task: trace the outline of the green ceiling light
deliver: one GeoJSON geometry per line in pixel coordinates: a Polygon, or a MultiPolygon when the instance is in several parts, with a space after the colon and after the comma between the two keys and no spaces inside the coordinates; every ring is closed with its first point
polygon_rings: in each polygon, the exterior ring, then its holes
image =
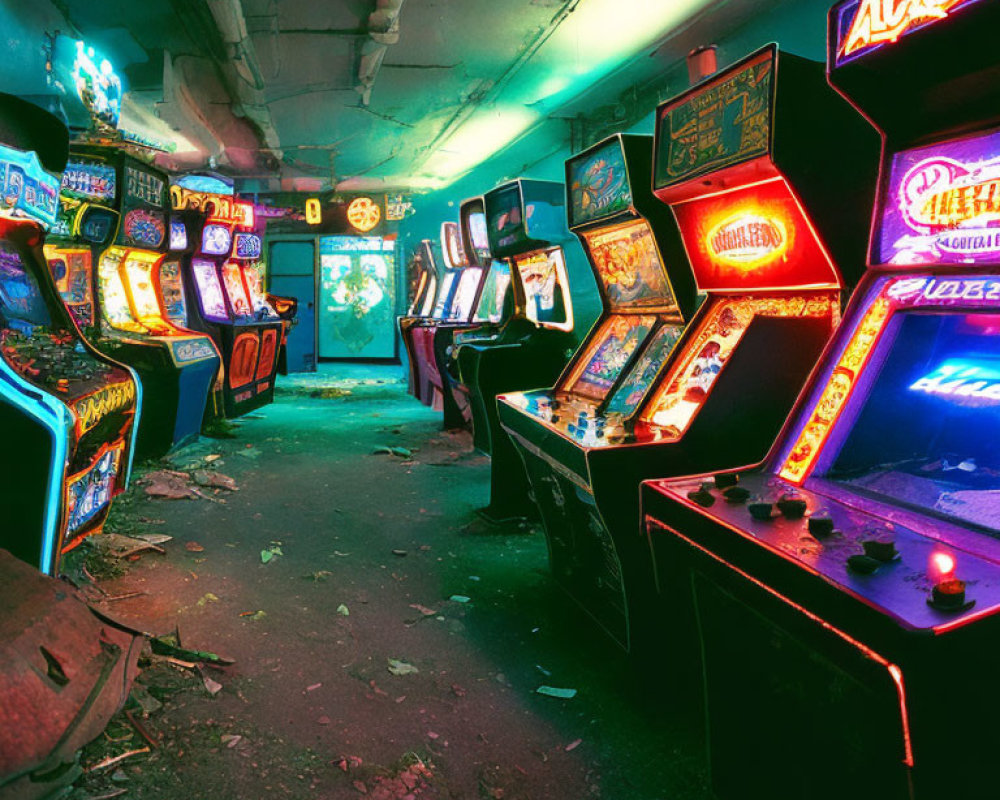
{"type": "Polygon", "coordinates": [[[421,174],[449,184],[520,138],[550,114],[611,73],[657,46],[700,11],[718,0],[581,0],[557,18],[555,26],[531,54],[518,63],[515,72],[496,88],[488,99],[495,104],[490,108],[477,108],[439,142],[422,166],[421,174]]]}

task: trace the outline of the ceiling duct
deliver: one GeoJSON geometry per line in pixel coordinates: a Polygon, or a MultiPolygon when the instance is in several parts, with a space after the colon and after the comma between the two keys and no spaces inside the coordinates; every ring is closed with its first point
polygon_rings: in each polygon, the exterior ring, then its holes
{"type": "Polygon", "coordinates": [[[361,45],[358,68],[357,83],[355,87],[361,98],[361,105],[367,107],[370,103],[370,95],[388,47],[399,42],[399,20],[401,9],[405,0],[377,0],[375,9],[369,16],[367,22],[368,39],[361,45]]]}
{"type": "Polygon", "coordinates": [[[187,84],[182,70],[176,66],[170,52],[164,51],[163,70],[163,101],[155,104],[156,115],[175,131],[182,132],[187,139],[198,148],[206,161],[210,158],[219,158],[225,149],[221,138],[199,109],[199,104],[192,95],[191,89],[187,84]]]}

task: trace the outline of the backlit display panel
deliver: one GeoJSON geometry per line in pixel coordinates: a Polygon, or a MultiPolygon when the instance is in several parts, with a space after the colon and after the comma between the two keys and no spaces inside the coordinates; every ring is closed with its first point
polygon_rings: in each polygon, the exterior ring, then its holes
{"type": "Polygon", "coordinates": [[[621,383],[608,403],[606,410],[610,413],[630,416],[636,411],[655,380],[660,373],[684,330],[683,326],[666,324],[660,326],[650,338],[640,357],[621,383]]]}
{"type": "Polygon", "coordinates": [[[116,195],[116,171],[113,166],[99,162],[69,160],[62,176],[60,192],[90,200],[104,201],[112,204],[116,195]]]}
{"type": "Polygon", "coordinates": [[[136,316],[141,320],[160,318],[159,302],[153,282],[152,274],[154,263],[148,260],[135,257],[131,254],[125,258],[124,267],[125,274],[128,280],[136,316]]]}
{"type": "Polygon", "coordinates": [[[764,52],[734,73],[729,73],[698,88],[673,103],[662,106],[658,113],[658,130],[654,168],[654,188],[659,189],[765,155],[769,147],[771,107],[774,75],[773,52],[764,52]]]}
{"type": "Polygon", "coordinates": [[[230,251],[232,244],[232,235],[228,227],[218,224],[206,224],[203,229],[201,251],[207,255],[227,255],[230,251]]]}
{"type": "Polygon", "coordinates": [[[229,302],[234,314],[238,318],[247,318],[253,316],[253,308],[242,279],[240,266],[234,262],[228,262],[221,268],[223,283],[229,302]]]}
{"type": "Polygon", "coordinates": [[[102,255],[98,270],[98,285],[100,296],[100,304],[103,317],[113,328],[131,332],[145,332],[146,330],[135,318],[130,307],[126,290],[120,270],[121,260],[125,252],[117,248],[111,248],[102,255]]]}
{"type": "Polygon", "coordinates": [[[254,260],[261,258],[262,248],[262,242],[260,237],[252,233],[245,233],[241,232],[235,234],[233,245],[235,258],[247,260],[254,260]]]}
{"type": "Polygon", "coordinates": [[[539,251],[527,256],[517,257],[515,263],[520,275],[526,298],[526,314],[528,318],[542,326],[571,330],[573,326],[572,311],[564,259],[561,248],[553,248],[546,251],[539,251]]]}
{"type": "Polygon", "coordinates": [[[519,184],[515,184],[489,195],[487,224],[490,242],[497,248],[508,248],[527,238],[527,234],[523,214],[521,189],[519,184]]]}
{"type": "Polygon", "coordinates": [[[183,221],[177,220],[170,220],[170,236],[169,249],[172,251],[182,251],[188,248],[188,243],[187,230],[183,221]]]}
{"type": "Polygon", "coordinates": [[[480,263],[485,263],[490,257],[490,252],[485,213],[482,211],[472,211],[468,216],[468,229],[477,258],[480,263]]]}
{"type": "Polygon", "coordinates": [[[15,246],[8,242],[0,241],[0,317],[5,328],[18,330],[28,336],[36,326],[52,326],[52,320],[36,277],[26,268],[21,255],[15,246]]]}
{"type": "Polygon", "coordinates": [[[584,240],[608,301],[613,309],[655,308],[665,310],[676,310],[676,303],[648,223],[642,219],[607,228],[584,233],[584,240]]]}
{"type": "Polygon", "coordinates": [[[1000,454],[995,445],[1000,432],[1000,340],[997,316],[957,313],[916,313],[904,311],[892,319],[872,360],[879,365],[877,376],[863,397],[855,398],[860,407],[846,431],[838,432],[839,451],[827,455],[831,463],[823,477],[879,496],[989,528],[995,534],[1000,534],[1000,454]]]}
{"type": "Polygon", "coordinates": [[[605,320],[570,379],[567,388],[571,392],[601,401],[612,388],[624,368],[638,348],[642,345],[656,321],[656,315],[612,315],[605,320]]]}
{"type": "Polygon", "coordinates": [[[706,312],[694,335],[688,340],[685,350],[672,367],[644,414],[646,421],[667,429],[668,437],[681,438],[708,397],[716,381],[739,344],[755,316],[786,317],[828,317],[833,328],[839,314],[839,300],[834,292],[813,295],[739,296],[717,298],[706,312]]]}
{"type": "Polygon", "coordinates": [[[880,221],[878,262],[892,264],[975,263],[997,263],[1000,258],[1000,131],[994,130],[988,133],[901,152],[894,155],[880,221]]]}
{"type": "Polygon", "coordinates": [[[782,178],[673,205],[674,211],[700,291],[764,290],[777,288],[838,287],[839,279],[831,260],[791,191],[782,178]]]}
{"type": "Polygon", "coordinates": [[[194,259],[192,263],[193,272],[200,297],[201,305],[205,317],[219,321],[228,321],[230,317],[227,309],[215,264],[206,260],[194,259]]]}
{"type": "Polygon", "coordinates": [[[511,270],[510,263],[505,260],[494,260],[490,265],[488,274],[484,283],[475,317],[475,321],[499,322],[503,316],[504,299],[510,286],[511,276],[511,270]]]}
{"type": "Polygon", "coordinates": [[[162,296],[165,316],[176,325],[183,327],[187,325],[186,301],[184,293],[180,261],[165,261],[160,265],[159,272],[160,289],[162,296]]]}
{"type": "Polygon", "coordinates": [[[591,153],[573,159],[569,164],[569,212],[570,226],[575,226],[630,210],[632,198],[626,166],[620,140],[615,139],[591,153]]]}
{"type": "Polygon", "coordinates": [[[266,296],[262,289],[261,276],[259,270],[253,265],[247,264],[242,266],[244,281],[256,316],[260,319],[277,319],[278,315],[267,301],[266,296]]]}
{"type": "Polygon", "coordinates": [[[463,267],[466,263],[466,259],[460,236],[460,230],[458,224],[454,222],[444,222],[441,228],[441,248],[448,268],[463,267]]]}

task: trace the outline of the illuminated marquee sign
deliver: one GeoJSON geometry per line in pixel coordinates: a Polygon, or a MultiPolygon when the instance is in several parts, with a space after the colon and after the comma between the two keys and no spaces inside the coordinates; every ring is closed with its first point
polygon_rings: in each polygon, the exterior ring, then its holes
{"type": "Polygon", "coordinates": [[[988,361],[973,359],[948,359],[927,375],[919,379],[909,386],[910,390],[948,399],[962,405],[979,406],[1000,405],[1000,366],[988,361]]]}
{"type": "Polygon", "coordinates": [[[835,60],[836,66],[887,44],[895,42],[902,36],[946,18],[960,8],[979,2],[979,0],[850,0],[841,6],[837,13],[837,48],[835,60]]]}
{"type": "Polygon", "coordinates": [[[158,207],[162,207],[164,203],[164,193],[165,183],[161,178],[152,173],[129,166],[125,167],[125,193],[127,198],[158,207]]]}
{"type": "Polygon", "coordinates": [[[234,238],[234,245],[235,257],[239,259],[260,259],[262,248],[261,238],[255,234],[245,233],[237,233],[234,238]]]}
{"type": "MultiPolygon", "coordinates": [[[[957,277],[953,278],[927,277],[887,278],[861,316],[837,362],[829,373],[824,388],[786,457],[779,473],[780,477],[799,484],[808,478],[818,456],[847,403],[892,315],[897,311],[923,307],[960,306],[964,308],[1000,308],[1000,278],[957,277]]],[[[927,391],[938,383],[922,383],[934,378],[944,378],[943,374],[932,373],[914,384],[911,389],[927,391]]],[[[961,386],[954,386],[956,394],[961,386]]]]}
{"type": "Polygon", "coordinates": [[[322,210],[320,200],[316,198],[308,198],[305,203],[305,214],[307,223],[311,225],[319,225],[322,221],[322,210]]]}
{"type": "Polygon", "coordinates": [[[175,184],[170,187],[171,203],[175,210],[193,209],[206,213],[211,221],[248,228],[252,228],[255,223],[254,205],[250,202],[238,200],[231,196],[205,192],[192,191],[175,184]]]}
{"type": "Polygon", "coordinates": [[[362,232],[367,232],[373,229],[379,222],[381,218],[381,211],[377,203],[368,197],[358,197],[351,201],[347,209],[347,219],[354,228],[362,232]]]}
{"type": "Polygon", "coordinates": [[[35,152],[24,152],[0,145],[0,210],[10,216],[28,217],[48,226],[55,225],[58,206],[59,180],[42,168],[35,152]]]}
{"type": "Polygon", "coordinates": [[[750,267],[780,256],[787,247],[787,237],[780,221],[763,217],[755,214],[744,214],[722,223],[708,233],[709,246],[713,254],[719,261],[736,266],[745,266],[750,267]]]}
{"type": "Polygon", "coordinates": [[[570,221],[573,226],[628,210],[632,201],[623,151],[617,138],[584,158],[571,161],[568,167],[569,179],[570,221]]]}
{"type": "Polygon", "coordinates": [[[116,193],[116,172],[113,166],[92,162],[79,162],[69,161],[62,177],[61,192],[93,200],[113,201],[116,193]]]}
{"type": "Polygon", "coordinates": [[[830,258],[784,179],[774,179],[766,182],[675,204],[673,208],[700,291],[742,291],[805,287],[837,287],[839,279],[830,258]]]}
{"type": "Polygon", "coordinates": [[[882,212],[879,242],[881,263],[899,264],[962,263],[995,263],[1000,257],[1000,130],[981,135],[902,152],[893,157],[885,206],[882,212]]]}

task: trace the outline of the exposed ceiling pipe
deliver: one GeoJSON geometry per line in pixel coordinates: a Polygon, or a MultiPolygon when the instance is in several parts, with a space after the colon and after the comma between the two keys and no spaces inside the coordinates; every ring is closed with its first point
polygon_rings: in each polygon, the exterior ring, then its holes
{"type": "Polygon", "coordinates": [[[355,90],[359,93],[361,105],[367,107],[370,103],[370,95],[388,47],[397,43],[399,38],[399,20],[401,9],[405,0],[376,0],[376,8],[369,16],[367,22],[369,38],[361,45],[359,57],[357,80],[355,90]]]}
{"type": "Polygon", "coordinates": [[[280,141],[264,96],[264,90],[266,85],[247,26],[240,0],[206,0],[220,34],[228,50],[228,65],[240,79],[234,83],[237,96],[233,98],[233,111],[251,120],[259,129],[265,144],[277,158],[281,158],[280,141]]]}
{"type": "Polygon", "coordinates": [[[202,114],[184,78],[183,71],[175,66],[174,60],[169,52],[163,51],[163,101],[155,104],[156,113],[158,117],[176,131],[183,132],[186,137],[201,150],[206,161],[210,158],[219,158],[224,150],[223,142],[206,118],[202,114]]]}

